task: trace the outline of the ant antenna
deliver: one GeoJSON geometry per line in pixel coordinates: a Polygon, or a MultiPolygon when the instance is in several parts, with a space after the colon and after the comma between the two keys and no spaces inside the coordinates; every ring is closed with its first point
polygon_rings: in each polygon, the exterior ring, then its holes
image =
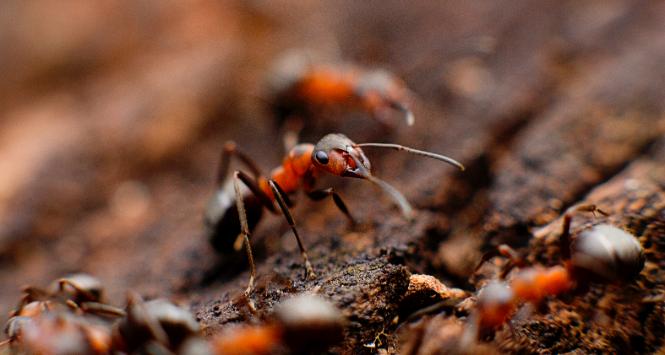
{"type": "Polygon", "coordinates": [[[405,151],[412,154],[419,155],[439,160],[458,167],[462,171],[466,170],[462,164],[455,160],[449,157],[439,154],[426,151],[419,150],[396,144],[388,143],[362,143],[360,144],[355,144],[356,147],[372,147],[387,148],[394,149],[400,151],[405,151]]]}
{"type": "Polygon", "coordinates": [[[413,208],[406,199],[399,191],[389,184],[381,179],[377,178],[372,175],[367,175],[366,179],[373,183],[377,185],[392,198],[395,202],[400,208],[404,216],[409,220],[413,218],[413,208]]]}

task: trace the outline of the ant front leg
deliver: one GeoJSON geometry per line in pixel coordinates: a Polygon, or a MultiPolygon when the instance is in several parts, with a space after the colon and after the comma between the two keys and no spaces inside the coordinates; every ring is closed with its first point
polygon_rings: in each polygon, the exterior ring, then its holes
{"type": "Polygon", "coordinates": [[[277,183],[277,182],[271,179],[269,180],[269,184],[272,190],[280,208],[283,214],[291,228],[293,232],[305,264],[307,277],[311,279],[315,278],[316,276],[310,263],[304,246],[297,231],[296,227],[295,222],[289,210],[288,205],[291,203],[288,197],[277,183]]]}
{"type": "Polygon", "coordinates": [[[306,194],[311,200],[315,201],[319,201],[324,199],[329,196],[331,196],[335,204],[338,208],[348,219],[351,225],[355,225],[357,223],[350,213],[349,210],[339,194],[333,190],[335,189],[331,187],[330,188],[315,190],[306,192],[306,194]]]}
{"type": "Polygon", "coordinates": [[[584,204],[572,208],[567,211],[564,215],[562,225],[562,229],[560,237],[560,252],[563,260],[568,260],[571,256],[570,248],[571,240],[571,236],[570,231],[573,215],[577,212],[592,212],[595,217],[595,212],[597,212],[604,216],[608,216],[609,214],[600,209],[594,204],[584,204]]]}

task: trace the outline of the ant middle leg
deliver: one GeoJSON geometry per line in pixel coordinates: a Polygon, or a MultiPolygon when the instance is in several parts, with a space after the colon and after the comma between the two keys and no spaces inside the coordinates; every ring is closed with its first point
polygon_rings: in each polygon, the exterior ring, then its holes
{"type": "Polygon", "coordinates": [[[283,214],[291,228],[293,232],[305,264],[306,270],[306,277],[312,279],[316,276],[310,263],[307,255],[306,250],[301,240],[296,227],[295,222],[289,210],[287,201],[288,197],[277,183],[277,182],[271,179],[269,180],[269,184],[272,190],[280,208],[283,214]]]}
{"type": "Polygon", "coordinates": [[[306,192],[306,194],[311,200],[315,201],[319,201],[326,198],[326,197],[331,196],[335,204],[338,208],[348,219],[351,225],[355,225],[356,221],[350,213],[349,210],[339,194],[335,191],[333,187],[328,188],[310,191],[306,192]]]}
{"type": "Polygon", "coordinates": [[[571,208],[565,213],[563,217],[562,228],[559,242],[560,248],[560,252],[563,260],[568,260],[571,256],[570,252],[571,236],[570,230],[573,216],[576,212],[590,212],[594,214],[594,217],[596,212],[604,216],[608,216],[609,214],[600,209],[594,204],[585,204],[577,206],[571,208]]]}

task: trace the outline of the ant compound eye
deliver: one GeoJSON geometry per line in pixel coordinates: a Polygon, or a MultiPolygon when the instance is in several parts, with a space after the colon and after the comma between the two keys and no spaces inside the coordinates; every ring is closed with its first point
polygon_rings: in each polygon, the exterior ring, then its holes
{"type": "Polygon", "coordinates": [[[315,156],[316,161],[323,165],[324,165],[328,164],[329,160],[328,154],[323,151],[320,150],[316,152],[314,158],[315,156]]]}

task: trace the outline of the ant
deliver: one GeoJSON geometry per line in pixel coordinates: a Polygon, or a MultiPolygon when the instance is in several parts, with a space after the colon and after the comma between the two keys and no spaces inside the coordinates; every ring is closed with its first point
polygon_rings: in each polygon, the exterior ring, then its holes
{"type": "Polygon", "coordinates": [[[126,315],[124,311],[113,306],[103,303],[103,287],[99,280],[87,274],[75,274],[56,280],[46,290],[35,287],[25,287],[19,304],[11,313],[4,330],[8,338],[0,346],[8,345],[13,349],[30,349],[29,353],[109,353],[111,335],[104,325],[112,319],[126,315]],[[65,349],[49,351],[44,349],[65,349]]]}
{"type": "Polygon", "coordinates": [[[197,338],[199,334],[199,325],[190,312],[164,299],[156,299],[145,302],[137,293],[129,292],[128,297],[126,316],[114,324],[112,332],[112,343],[115,350],[131,353],[151,353],[149,349],[160,350],[156,353],[165,353],[178,352],[188,340],[197,338]]]}
{"type": "Polygon", "coordinates": [[[9,338],[5,343],[10,345],[10,353],[43,354],[107,354],[111,352],[111,335],[109,329],[103,323],[97,322],[83,316],[60,311],[44,313],[34,317],[13,317],[6,330],[9,338]]]}
{"type": "MultiPolygon", "coordinates": [[[[475,320],[478,333],[499,327],[507,321],[520,302],[527,302],[537,304],[547,297],[563,294],[589,282],[629,282],[639,275],[645,264],[645,257],[643,249],[636,237],[623,230],[608,224],[599,224],[580,232],[573,237],[570,231],[573,214],[579,211],[607,214],[592,204],[585,204],[573,208],[564,214],[559,243],[563,264],[549,267],[539,266],[528,267],[520,270],[508,281],[492,281],[479,292],[475,320]]],[[[500,274],[502,279],[516,266],[524,266],[524,262],[512,248],[502,244],[496,253],[487,253],[482,259],[476,270],[486,261],[497,254],[506,256],[509,260],[500,274]]]]}
{"type": "Polygon", "coordinates": [[[38,304],[41,309],[48,309],[53,308],[53,302],[59,302],[64,304],[73,310],[102,316],[115,317],[119,317],[124,315],[124,311],[108,304],[104,303],[103,292],[103,288],[101,282],[93,276],[87,274],[79,273],[55,280],[46,290],[37,287],[29,286],[23,288],[23,295],[16,309],[12,312],[11,316],[19,316],[26,312],[26,308],[30,314],[34,315],[38,304]]]}
{"type": "Polygon", "coordinates": [[[285,136],[285,143],[287,150],[297,142],[297,134],[305,125],[310,126],[311,117],[321,116],[320,112],[333,111],[341,109],[364,112],[384,126],[393,127],[390,117],[394,111],[403,115],[408,126],[414,125],[414,116],[410,108],[411,96],[404,82],[386,70],[361,68],[352,64],[322,65],[313,65],[304,54],[285,55],[278,61],[269,82],[269,106],[272,113],[280,123],[284,123],[290,129],[285,136]]]}
{"type": "Polygon", "coordinates": [[[264,208],[276,214],[281,212],[290,226],[295,237],[306,268],[306,277],[313,278],[315,275],[289,209],[293,204],[288,195],[302,189],[309,198],[316,201],[331,197],[338,208],[353,225],[355,221],[340,196],[333,188],[314,189],[317,177],[324,172],[337,176],[359,178],[367,180],[377,185],[392,198],[401,209],[404,216],[410,220],[413,216],[413,209],[402,194],[386,182],[372,175],[371,166],[361,147],[377,147],[394,149],[443,161],[464,170],[460,163],[448,157],[395,144],[381,143],[370,143],[356,144],[344,135],[335,133],[326,135],[316,144],[299,144],[292,148],[283,160],[282,165],[272,170],[269,177],[263,177],[257,166],[248,156],[241,152],[233,142],[227,142],[222,151],[217,179],[218,189],[210,201],[205,213],[205,223],[208,229],[211,245],[222,254],[233,249],[239,250],[244,243],[250,267],[250,278],[245,294],[248,298],[252,290],[256,272],[249,237],[251,232],[259,221],[264,208]],[[229,185],[224,186],[231,156],[236,156],[251,170],[253,177],[237,169],[233,174],[233,191],[229,185]],[[250,190],[242,190],[241,182],[250,190]]]}
{"type": "Polygon", "coordinates": [[[329,348],[343,340],[346,321],[341,311],[327,300],[315,294],[299,294],[277,305],[274,312],[267,323],[259,325],[235,327],[224,331],[213,339],[213,352],[217,355],[246,354],[273,354],[279,349],[290,350],[286,353],[300,354],[323,353],[329,348]]]}

